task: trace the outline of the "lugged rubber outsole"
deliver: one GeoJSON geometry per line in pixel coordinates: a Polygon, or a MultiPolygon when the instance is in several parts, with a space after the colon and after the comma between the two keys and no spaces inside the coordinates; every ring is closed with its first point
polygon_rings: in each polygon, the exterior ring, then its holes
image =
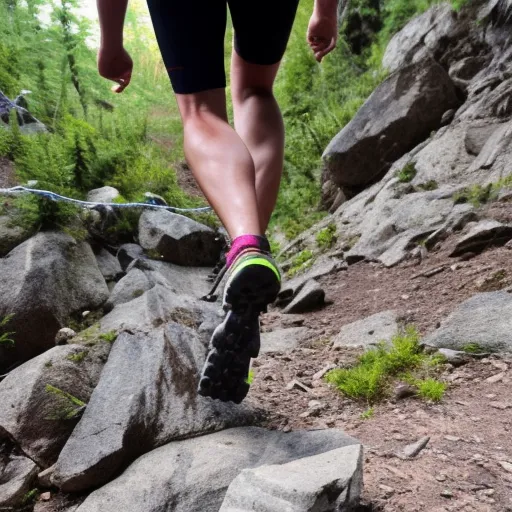
{"type": "Polygon", "coordinates": [[[259,315],[262,311],[266,311],[268,304],[274,302],[279,292],[280,284],[275,273],[268,267],[255,264],[241,269],[234,278],[229,281],[224,294],[224,304],[229,310],[224,322],[217,327],[212,336],[209,347],[209,352],[201,376],[198,389],[200,395],[223,401],[231,401],[239,404],[246,396],[249,390],[248,379],[251,359],[258,356],[260,348],[259,315]]]}

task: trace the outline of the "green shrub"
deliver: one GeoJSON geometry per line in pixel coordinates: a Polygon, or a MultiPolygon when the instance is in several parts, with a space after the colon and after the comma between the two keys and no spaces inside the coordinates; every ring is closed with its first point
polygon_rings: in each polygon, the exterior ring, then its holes
{"type": "Polygon", "coordinates": [[[316,236],[316,240],[318,247],[322,250],[327,250],[333,247],[337,240],[337,229],[335,224],[331,223],[326,227],[322,229],[318,232],[316,236]]]}
{"type": "Polygon", "coordinates": [[[303,250],[294,256],[291,266],[287,273],[288,277],[292,277],[298,273],[310,267],[313,263],[313,258],[314,256],[311,250],[303,250]]]}
{"type": "Polygon", "coordinates": [[[114,343],[116,340],[118,336],[117,332],[115,331],[109,331],[109,332],[101,334],[99,337],[100,339],[109,343],[114,343]]]}
{"type": "Polygon", "coordinates": [[[408,162],[402,169],[397,171],[396,176],[401,183],[407,183],[412,181],[416,175],[417,171],[413,162],[408,162]]]}
{"type": "Polygon", "coordinates": [[[417,392],[419,396],[427,400],[436,402],[441,401],[445,393],[446,389],[446,384],[435,379],[430,378],[430,379],[416,381],[417,392]]]}
{"type": "Polygon", "coordinates": [[[354,399],[364,399],[367,403],[371,404],[388,395],[394,378],[399,378],[413,383],[419,390],[422,385],[421,396],[432,399],[437,389],[433,383],[438,381],[431,379],[421,380],[415,376],[435,367],[440,364],[442,360],[424,354],[421,350],[418,332],[412,327],[408,327],[402,332],[395,335],[392,339],[390,345],[381,342],[376,348],[369,350],[359,357],[357,364],[353,368],[334,369],[326,375],[326,380],[347,396],[354,399]]]}

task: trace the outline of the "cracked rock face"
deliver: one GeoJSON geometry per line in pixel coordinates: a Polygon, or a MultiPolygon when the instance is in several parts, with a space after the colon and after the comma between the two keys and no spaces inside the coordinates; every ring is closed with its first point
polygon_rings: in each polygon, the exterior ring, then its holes
{"type": "MultiPolygon", "coordinates": [[[[243,469],[266,465],[283,464],[305,457],[309,457],[345,447],[353,449],[354,453],[361,449],[357,441],[336,429],[306,432],[299,431],[286,434],[281,432],[252,427],[232,429],[188,440],[170,443],[139,458],[120,476],[102,488],[93,492],[76,512],[98,512],[106,510],[122,510],[126,512],[158,512],[162,510],[172,510],[176,512],[218,512],[222,504],[227,488],[243,469]]],[[[351,458],[346,470],[339,468],[340,481],[349,473],[351,467],[354,471],[354,488],[353,499],[357,497],[355,482],[360,476],[360,464],[352,465],[357,457],[351,458]]],[[[306,478],[310,471],[301,468],[302,477],[306,478]]]]}

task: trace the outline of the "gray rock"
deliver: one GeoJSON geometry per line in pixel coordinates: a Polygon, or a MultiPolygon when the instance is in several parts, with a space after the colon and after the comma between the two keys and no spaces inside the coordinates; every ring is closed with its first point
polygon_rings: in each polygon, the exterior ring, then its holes
{"type": "Polygon", "coordinates": [[[339,333],[334,339],[334,347],[342,347],[349,346],[356,347],[361,346],[370,348],[382,341],[386,342],[390,342],[393,336],[397,334],[399,327],[395,311],[385,311],[344,326],[339,333]]]}
{"type": "Polygon", "coordinates": [[[512,295],[504,291],[481,293],[475,295],[457,307],[441,324],[440,328],[424,338],[424,344],[456,350],[463,350],[466,345],[476,344],[485,352],[494,352],[499,351],[512,352],[512,338],[510,334],[512,330],[512,295]]]}
{"type": "Polygon", "coordinates": [[[457,241],[456,246],[449,255],[453,257],[469,252],[477,253],[492,246],[500,246],[505,245],[508,241],[512,239],[512,225],[505,225],[499,222],[492,220],[483,220],[474,225],[467,234],[457,241]]]}
{"type": "Polygon", "coordinates": [[[479,124],[475,123],[471,126],[469,126],[466,132],[464,140],[465,147],[467,152],[472,155],[478,156],[491,136],[495,132],[499,125],[495,123],[489,124],[479,124]]]}
{"type": "Polygon", "coordinates": [[[455,39],[457,35],[457,15],[448,3],[444,3],[433,7],[424,13],[414,18],[399,32],[392,38],[387,47],[383,59],[383,67],[390,71],[394,71],[414,62],[418,62],[424,58],[435,53],[445,43],[447,38],[455,39]]]}
{"type": "Polygon", "coordinates": [[[330,143],[324,153],[323,158],[332,180],[340,186],[356,186],[368,184],[389,169],[391,162],[399,158],[429,136],[431,132],[439,127],[445,111],[460,104],[454,86],[446,72],[440,65],[431,60],[424,60],[420,63],[411,65],[396,72],[388,78],[376,89],[354,117],[330,143]]]}
{"type": "Polygon", "coordinates": [[[38,468],[36,464],[28,458],[21,456],[15,456],[5,457],[0,457],[0,509],[5,510],[15,510],[12,507],[18,506],[22,504],[24,496],[31,489],[38,472],[38,468]]]}
{"type": "Polygon", "coordinates": [[[91,202],[102,203],[112,203],[116,199],[120,197],[120,193],[116,188],[109,186],[105,186],[100,188],[89,191],[87,195],[87,201],[91,202]]]}
{"type": "Polygon", "coordinates": [[[50,467],[39,473],[37,476],[38,485],[43,488],[51,488],[52,486],[51,480],[54,472],[55,467],[54,465],[50,467]]]}
{"type": "Polygon", "coordinates": [[[12,225],[12,219],[8,216],[0,216],[0,257],[4,256],[17,246],[19,245],[29,238],[32,233],[30,229],[24,228],[18,226],[12,225]]]}
{"type": "Polygon", "coordinates": [[[480,72],[489,62],[489,58],[486,56],[469,56],[451,65],[449,71],[449,75],[457,86],[466,92],[472,78],[480,72]]]}
{"type": "Polygon", "coordinates": [[[77,334],[75,331],[69,328],[61,328],[57,333],[55,339],[55,345],[64,345],[68,343],[68,341],[75,337],[77,334]]]}
{"type": "Polygon", "coordinates": [[[471,361],[471,357],[466,353],[462,351],[453,350],[444,348],[440,348],[437,353],[442,356],[443,356],[447,363],[449,363],[456,367],[461,366],[471,361]]]}
{"type": "Polygon", "coordinates": [[[339,260],[328,258],[321,258],[314,263],[312,267],[303,274],[296,276],[291,279],[284,282],[278,297],[278,302],[281,304],[285,304],[289,302],[301,291],[305,284],[311,280],[315,280],[321,277],[333,274],[341,270],[346,269],[346,264],[339,260]]]}
{"type": "Polygon", "coordinates": [[[321,286],[314,280],[309,280],[304,285],[301,290],[287,307],[283,311],[283,313],[288,314],[304,313],[316,309],[325,304],[325,292],[321,286]]]}
{"type": "Polygon", "coordinates": [[[14,315],[8,327],[14,332],[15,347],[0,347],[0,372],[16,362],[22,362],[52,347],[58,330],[66,325],[66,321],[72,313],[99,308],[110,295],[105,281],[99,270],[90,246],[84,242],[77,242],[71,237],[63,233],[51,232],[41,232],[17,247],[4,258],[0,260],[0,318],[9,314],[14,315]]]}
{"type": "Polygon", "coordinates": [[[106,281],[112,281],[116,280],[123,275],[123,270],[121,267],[119,260],[108,251],[103,248],[96,254],[96,259],[99,269],[106,281]]]}
{"type": "Polygon", "coordinates": [[[309,329],[305,327],[291,327],[293,328],[279,329],[274,331],[262,333],[261,336],[261,353],[280,352],[288,352],[298,347],[300,343],[308,337],[310,333],[309,329]]]}
{"type": "Polygon", "coordinates": [[[135,462],[117,479],[91,494],[79,508],[78,512],[102,512],[106,510],[122,510],[126,512],[158,512],[166,509],[175,512],[218,512],[230,483],[243,469],[256,467],[267,464],[283,464],[303,457],[307,457],[345,446],[358,445],[357,441],[338,430],[304,431],[285,433],[277,431],[269,431],[259,428],[237,428],[201,437],[170,443],[143,456],[135,462]]]}
{"type": "Polygon", "coordinates": [[[145,257],[143,249],[140,245],[131,243],[127,243],[120,246],[117,253],[117,257],[121,266],[121,267],[124,272],[133,260],[145,257]]]}
{"type": "Polygon", "coordinates": [[[95,347],[85,347],[81,345],[70,345],[55,347],[15,369],[0,384],[0,438],[11,438],[20,446],[23,452],[44,469],[56,461],[59,453],[77,423],[80,406],[71,399],[54,390],[59,390],[86,403],[89,399],[98,379],[101,368],[110,348],[109,343],[102,343],[95,347]]]}
{"type": "Polygon", "coordinates": [[[155,281],[149,272],[145,272],[137,268],[134,268],[116,284],[112,291],[109,303],[115,306],[125,303],[130,302],[155,286],[155,281]]]}
{"type": "Polygon", "coordinates": [[[302,458],[285,464],[261,466],[257,468],[244,470],[231,483],[219,512],[252,512],[256,510],[264,510],[268,512],[331,512],[335,510],[352,511],[358,507],[363,486],[363,453],[361,445],[352,445],[309,457],[302,458]]]}
{"type": "Polygon", "coordinates": [[[183,216],[166,211],[161,210],[157,211],[146,211],[141,215],[139,223],[139,242],[144,249],[156,251],[161,255],[163,260],[183,266],[212,266],[216,264],[219,258],[222,247],[221,242],[212,229],[193,220],[183,216]]]}
{"type": "Polygon", "coordinates": [[[123,332],[114,344],[111,354],[83,417],[61,453],[56,466],[53,482],[66,492],[80,491],[103,484],[143,453],[172,440],[195,436],[233,426],[243,425],[253,420],[253,414],[245,407],[211,400],[197,395],[198,375],[204,363],[206,349],[205,344],[192,328],[170,321],[166,326],[148,334],[123,332]]]}
{"type": "Polygon", "coordinates": [[[416,457],[422,450],[426,448],[430,440],[430,437],[426,436],[414,443],[407,445],[402,451],[399,455],[400,457],[405,459],[412,458],[416,457]]]}

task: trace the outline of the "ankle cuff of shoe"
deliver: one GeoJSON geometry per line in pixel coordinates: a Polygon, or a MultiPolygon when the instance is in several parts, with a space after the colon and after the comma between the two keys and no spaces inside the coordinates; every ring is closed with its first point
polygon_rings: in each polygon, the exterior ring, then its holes
{"type": "Polygon", "coordinates": [[[226,256],[226,263],[229,268],[241,252],[247,249],[254,248],[260,251],[265,252],[270,252],[270,247],[267,238],[263,236],[253,235],[242,235],[235,238],[232,243],[229,251],[226,256]]]}

